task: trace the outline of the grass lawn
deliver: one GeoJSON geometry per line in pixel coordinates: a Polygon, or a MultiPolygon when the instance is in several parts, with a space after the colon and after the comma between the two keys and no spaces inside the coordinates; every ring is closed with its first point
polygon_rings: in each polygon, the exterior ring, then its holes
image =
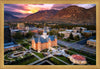
{"type": "Polygon", "coordinates": [[[28,56],[24,58],[22,58],[11,63],[7,64],[8,65],[26,65],[35,61],[39,59],[32,55],[30,56],[28,56]]]}
{"type": "Polygon", "coordinates": [[[72,62],[67,58],[63,56],[55,56],[58,58],[68,63],[68,64],[72,64],[72,62]]]}
{"type": "Polygon", "coordinates": [[[55,58],[51,57],[52,58],[48,58],[49,60],[50,61],[56,65],[66,65],[66,64],[60,61],[55,58]]]}
{"type": "Polygon", "coordinates": [[[35,61],[39,59],[35,57],[31,57],[31,58],[24,61],[18,64],[21,65],[26,65],[35,61]]]}
{"type": "Polygon", "coordinates": [[[47,52],[48,50],[49,49],[45,49],[40,52],[47,52]]]}
{"type": "Polygon", "coordinates": [[[24,51],[26,50],[22,47],[21,47],[17,49],[15,50],[17,51],[24,51]]]}
{"type": "Polygon", "coordinates": [[[96,55],[88,53],[89,52],[85,52],[80,50],[70,49],[69,51],[75,52],[81,55],[83,55],[91,58],[96,60],[96,55]]]}
{"type": "Polygon", "coordinates": [[[16,42],[21,44],[22,43],[24,42],[23,39],[19,39],[21,40],[17,39],[16,42]]]}
{"type": "Polygon", "coordinates": [[[24,46],[25,48],[29,49],[29,46],[31,45],[26,45],[28,46],[24,46]]]}
{"type": "Polygon", "coordinates": [[[8,58],[8,55],[5,55],[4,58],[6,60],[10,60],[8,61],[12,60],[16,60],[12,58],[13,59],[8,58]]]}
{"type": "Polygon", "coordinates": [[[21,45],[26,48],[29,49],[30,44],[28,43],[22,43],[21,45]]]}
{"type": "Polygon", "coordinates": [[[78,40],[73,40],[69,39],[71,40],[66,39],[62,39],[62,41],[69,42],[69,43],[73,43],[77,41],[80,41],[78,40]]]}
{"type": "Polygon", "coordinates": [[[34,52],[34,54],[35,54],[41,58],[44,58],[44,55],[41,53],[34,52]]]}
{"type": "Polygon", "coordinates": [[[94,61],[88,58],[86,58],[88,64],[95,65],[96,65],[96,61],[94,61]]]}
{"type": "Polygon", "coordinates": [[[71,55],[75,54],[74,53],[68,50],[65,50],[65,53],[71,55]]]}

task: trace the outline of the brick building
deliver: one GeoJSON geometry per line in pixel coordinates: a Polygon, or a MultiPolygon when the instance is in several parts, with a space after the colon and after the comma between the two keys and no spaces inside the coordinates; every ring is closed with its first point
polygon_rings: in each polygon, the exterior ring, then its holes
{"type": "Polygon", "coordinates": [[[18,29],[24,29],[25,27],[24,23],[18,23],[17,26],[18,29]]]}
{"type": "Polygon", "coordinates": [[[96,47],[96,40],[90,39],[91,40],[87,40],[87,44],[90,46],[92,46],[96,47]]]}
{"type": "Polygon", "coordinates": [[[33,49],[38,51],[39,52],[45,49],[48,49],[53,46],[57,46],[57,37],[53,35],[52,36],[48,35],[47,34],[46,30],[45,29],[42,36],[41,34],[38,38],[34,38],[33,36],[32,41],[32,47],[33,49]]]}

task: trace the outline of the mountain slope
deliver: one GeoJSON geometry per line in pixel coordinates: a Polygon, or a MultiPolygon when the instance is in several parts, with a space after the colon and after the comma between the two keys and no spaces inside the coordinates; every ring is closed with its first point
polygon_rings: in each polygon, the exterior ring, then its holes
{"type": "Polygon", "coordinates": [[[19,18],[15,16],[10,13],[5,11],[4,14],[4,20],[7,21],[17,19],[19,18]]]}
{"type": "MultiPolygon", "coordinates": [[[[96,12],[91,11],[92,8],[88,10],[89,9],[85,9],[81,7],[73,6],[69,6],[71,7],[65,8],[63,9],[58,12],[55,16],[51,17],[51,20],[56,21],[54,20],[58,21],[62,21],[68,23],[74,23],[72,24],[77,23],[94,23],[96,19],[95,18],[94,19],[95,15],[94,13],[96,12]]],[[[95,7],[94,8],[95,10],[95,7]]]]}
{"type": "Polygon", "coordinates": [[[40,11],[34,14],[32,14],[26,17],[24,20],[29,21],[35,21],[48,20],[50,17],[55,15],[58,11],[56,10],[46,10],[44,11],[40,11]]]}

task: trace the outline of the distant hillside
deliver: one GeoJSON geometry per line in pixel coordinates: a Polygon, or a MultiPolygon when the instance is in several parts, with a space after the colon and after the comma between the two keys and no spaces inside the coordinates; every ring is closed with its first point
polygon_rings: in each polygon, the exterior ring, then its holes
{"type": "Polygon", "coordinates": [[[94,7],[90,9],[85,9],[81,7],[73,6],[69,6],[71,7],[65,8],[63,9],[58,12],[55,16],[51,17],[51,20],[56,21],[54,20],[58,21],[62,21],[68,23],[95,23],[95,19],[96,21],[95,17],[96,11],[95,7],[94,7]]]}
{"type": "Polygon", "coordinates": [[[26,17],[25,20],[28,21],[35,21],[48,20],[50,17],[55,15],[58,11],[56,10],[46,10],[44,11],[40,11],[34,14],[32,14],[26,17]]]}
{"type": "Polygon", "coordinates": [[[19,18],[6,11],[4,13],[4,20],[7,21],[17,19],[19,18]]]}

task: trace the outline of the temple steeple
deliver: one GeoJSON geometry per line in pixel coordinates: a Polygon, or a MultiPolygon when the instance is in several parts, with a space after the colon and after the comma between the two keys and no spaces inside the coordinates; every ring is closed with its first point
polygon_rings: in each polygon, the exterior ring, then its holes
{"type": "Polygon", "coordinates": [[[35,40],[34,37],[35,36],[32,36],[32,40],[35,40]]]}
{"type": "Polygon", "coordinates": [[[40,40],[40,36],[39,35],[38,42],[42,42],[40,40]]]}

